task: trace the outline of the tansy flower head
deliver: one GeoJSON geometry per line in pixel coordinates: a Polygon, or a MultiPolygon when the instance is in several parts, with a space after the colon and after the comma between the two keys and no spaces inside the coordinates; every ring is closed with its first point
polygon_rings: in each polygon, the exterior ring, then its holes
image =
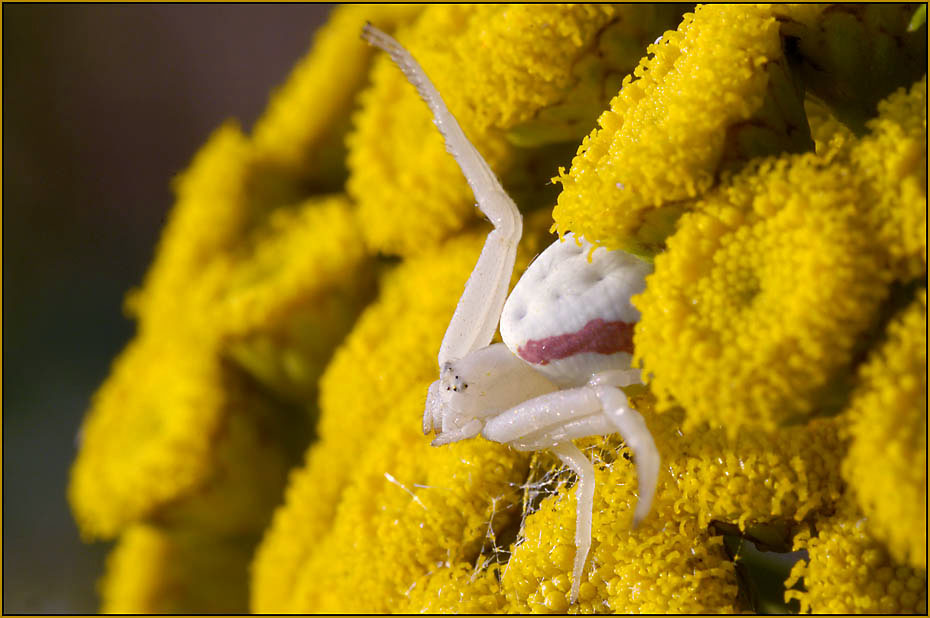
{"type": "Polygon", "coordinates": [[[755,534],[786,529],[816,513],[831,510],[841,495],[843,484],[838,470],[846,445],[840,434],[838,419],[818,419],[806,425],[788,427],[772,433],[749,427],[742,428],[733,438],[723,429],[704,428],[683,433],[679,429],[685,417],[682,410],[677,411],[653,417],[651,427],[668,470],[680,493],[674,504],[676,518],[695,517],[703,528],[713,523],[730,525],[755,534]]]}
{"type": "Polygon", "coordinates": [[[927,82],[925,76],[908,88],[901,88],[878,105],[879,115],[867,123],[870,133],[852,148],[850,156],[860,174],[867,180],[864,187],[869,205],[869,227],[877,232],[878,239],[890,255],[894,272],[897,278],[906,281],[916,278],[925,278],[927,270],[927,203],[926,199],[927,179],[927,82]]]}
{"type": "MultiPolygon", "coordinates": [[[[637,499],[635,473],[628,451],[612,440],[596,438],[586,441],[594,458],[596,477],[592,547],[579,592],[579,602],[571,610],[581,613],[605,612],[618,613],[732,613],[738,609],[738,590],[735,571],[724,551],[721,537],[713,537],[694,519],[676,515],[677,489],[664,478],[654,500],[651,515],[633,530],[632,515],[637,499]]],[[[565,484],[571,477],[563,472],[556,494],[543,499],[536,511],[527,514],[507,565],[500,568],[502,593],[506,596],[509,612],[569,612],[570,577],[574,555],[575,492],[565,484]]],[[[562,468],[548,456],[548,475],[562,468]]]]}
{"type": "Polygon", "coordinates": [[[842,383],[834,381],[839,373],[847,373],[861,338],[872,327],[889,280],[855,205],[861,193],[855,178],[845,167],[828,167],[814,155],[800,155],[756,164],[734,177],[730,185],[706,196],[679,222],[678,231],[668,240],[668,251],[656,257],[656,272],[647,279],[647,290],[633,301],[643,314],[634,334],[636,356],[664,408],[676,400],[687,410],[689,426],[705,421],[725,427],[733,434],[739,426],[754,425],[771,430],[779,425],[837,405],[846,394],[842,383]]]}
{"type": "Polygon", "coordinates": [[[800,560],[793,568],[786,585],[789,589],[802,579],[803,589],[786,591],[786,599],[799,599],[802,613],[831,614],[855,613],[872,614],[916,613],[924,615],[927,611],[927,580],[926,569],[917,569],[903,565],[892,558],[882,544],[874,540],[868,532],[869,521],[847,501],[835,514],[818,519],[813,530],[802,531],[795,539],[794,550],[807,550],[808,558],[800,560]]]}
{"type": "Polygon", "coordinates": [[[276,392],[296,402],[314,401],[318,379],[331,352],[349,330],[362,305],[369,299],[374,282],[372,264],[364,252],[353,208],[343,195],[312,198],[296,207],[276,209],[268,217],[266,223],[231,253],[228,273],[211,311],[211,318],[223,337],[223,344],[229,355],[276,392]]]}
{"type": "Polygon", "coordinates": [[[247,537],[218,538],[204,533],[168,530],[149,525],[139,524],[131,527],[124,533],[115,549],[107,558],[107,571],[100,583],[103,613],[243,613],[247,607],[247,566],[255,540],[247,537]]]}
{"type": "Polygon", "coordinates": [[[863,513],[868,517],[868,530],[873,537],[886,543],[891,556],[900,563],[926,570],[927,550],[927,439],[927,291],[923,287],[909,306],[893,319],[887,330],[885,340],[860,370],[861,381],[850,405],[849,419],[852,444],[842,470],[863,513]]]}
{"type": "Polygon", "coordinates": [[[284,479],[288,459],[278,445],[264,441],[261,434],[282,437],[274,428],[284,419],[258,395],[242,372],[221,363],[209,346],[192,345],[193,333],[187,338],[145,336],[131,343],[114,365],[112,375],[95,396],[93,408],[81,428],[81,449],[72,469],[68,497],[82,533],[89,538],[112,538],[130,523],[144,519],[199,526],[227,533],[257,532],[265,524],[284,479]],[[212,521],[218,509],[225,514],[221,521],[212,521]]]}
{"type": "Polygon", "coordinates": [[[598,120],[600,126],[583,141],[568,173],[561,171],[558,181],[564,186],[552,215],[560,234],[570,231],[584,236],[589,242],[651,255],[661,248],[686,200],[691,200],[711,188],[722,168],[736,166],[753,156],[808,149],[811,145],[800,97],[791,80],[779,37],[779,24],[768,8],[727,5],[704,5],[686,16],[677,31],[666,32],[649,50],[632,76],[626,76],[621,90],[598,120]]]}

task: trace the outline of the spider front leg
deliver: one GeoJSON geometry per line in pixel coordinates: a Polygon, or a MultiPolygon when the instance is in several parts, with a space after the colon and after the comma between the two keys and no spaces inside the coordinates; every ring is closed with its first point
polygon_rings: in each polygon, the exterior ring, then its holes
{"type": "Polygon", "coordinates": [[[457,162],[474,194],[478,207],[494,226],[487,238],[475,267],[470,276],[446,332],[439,351],[438,360],[441,374],[448,374],[448,362],[462,358],[470,352],[489,345],[497,328],[506,298],[510,279],[513,271],[517,247],[522,233],[522,218],[515,204],[506,193],[488,164],[467,138],[435,87],[412,55],[392,37],[368,24],[361,35],[368,41],[388,53],[430,108],[435,124],[443,136],[447,149],[457,162]]]}

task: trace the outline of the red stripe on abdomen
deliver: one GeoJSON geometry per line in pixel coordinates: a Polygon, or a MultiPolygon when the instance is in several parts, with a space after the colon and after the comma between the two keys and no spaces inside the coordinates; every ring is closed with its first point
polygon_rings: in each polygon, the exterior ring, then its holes
{"type": "Polygon", "coordinates": [[[528,341],[525,345],[518,348],[518,356],[533,364],[545,365],[552,361],[566,358],[579,353],[590,352],[605,354],[620,352],[633,353],[632,337],[634,324],[620,321],[608,321],[598,318],[590,321],[579,331],[528,341]]]}

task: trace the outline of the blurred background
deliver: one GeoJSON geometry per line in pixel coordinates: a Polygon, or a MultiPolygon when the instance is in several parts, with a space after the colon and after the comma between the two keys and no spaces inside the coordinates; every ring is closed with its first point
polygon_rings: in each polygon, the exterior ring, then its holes
{"type": "Polygon", "coordinates": [[[239,118],[247,132],[264,107],[271,89],[284,81],[290,69],[309,47],[313,32],[327,17],[328,5],[2,5],[3,102],[3,444],[3,613],[86,613],[98,611],[95,583],[101,574],[108,545],[81,543],[65,498],[69,467],[75,455],[75,435],[94,391],[108,373],[111,361],[131,337],[134,327],[120,311],[125,292],[142,281],[172,201],[169,182],[188,162],[211,131],[229,117],[239,118]]]}

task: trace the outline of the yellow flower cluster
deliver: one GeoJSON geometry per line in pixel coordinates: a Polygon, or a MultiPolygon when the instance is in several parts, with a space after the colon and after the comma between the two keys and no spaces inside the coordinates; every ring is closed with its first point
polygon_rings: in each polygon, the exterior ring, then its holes
{"type": "MultiPolygon", "coordinates": [[[[447,289],[461,282],[478,250],[480,237],[472,237],[470,247],[456,240],[400,267],[386,282],[382,298],[369,308],[324,378],[322,418],[337,425],[311,448],[305,468],[293,478],[284,509],[280,509],[255,561],[253,610],[260,612],[453,611],[567,611],[574,550],[575,507],[572,492],[553,457],[546,457],[535,466],[526,456],[486,441],[470,441],[439,449],[430,449],[414,421],[422,412],[426,385],[434,378],[435,360],[421,348],[404,357],[421,368],[419,380],[404,371],[384,375],[399,344],[419,340],[430,323],[434,347],[453,308],[447,289]],[[416,285],[424,312],[410,316],[410,290],[416,285]],[[386,318],[395,326],[387,340],[373,342],[386,318]],[[382,378],[386,392],[360,386],[382,378]],[[445,316],[437,316],[430,308],[445,298],[445,316]],[[392,560],[379,557],[385,547],[392,547],[392,560]],[[449,284],[452,263],[459,275],[449,284]],[[359,445],[346,453],[345,443],[359,445]]],[[[668,473],[663,475],[652,516],[631,532],[636,481],[629,455],[618,441],[604,438],[587,441],[598,470],[591,563],[581,587],[578,611],[732,612],[741,607],[735,570],[710,522],[728,523],[757,537],[785,536],[786,525],[832,508],[840,495],[839,462],[842,450],[835,423],[828,421],[795,430],[773,441],[760,432],[745,432],[731,442],[721,430],[683,435],[677,428],[681,418],[650,415],[650,424],[668,473]]],[[[652,411],[652,397],[643,392],[633,403],[646,414],[652,411]]]]}
{"type": "Polygon", "coordinates": [[[809,558],[798,561],[785,585],[790,588],[803,577],[803,590],[786,590],[786,599],[799,599],[802,611],[820,614],[840,614],[851,613],[874,614],[910,613],[927,614],[927,570],[905,566],[893,559],[883,545],[872,538],[868,531],[868,520],[849,503],[844,503],[836,514],[816,519],[814,531],[804,530],[795,537],[794,550],[807,550],[809,558]]]}
{"type": "Polygon", "coordinates": [[[681,16],[681,6],[339,6],[248,136],[231,122],[218,129],[174,185],[177,200],[147,279],[126,302],[140,329],[95,397],[83,429],[68,496],[84,536],[118,540],[100,587],[105,612],[556,612],[735,613],[753,609],[744,573],[724,537],[779,551],[808,550],[786,583],[805,611],[926,611],[926,80],[909,59],[913,40],[881,56],[907,25],[901,8],[710,5],[681,16]],[[490,226],[476,218],[469,190],[423,104],[398,70],[358,38],[365,21],[392,32],[417,57],[474,143],[524,210],[525,229],[512,282],[552,239],[549,227],[654,259],[655,271],[635,303],[642,313],[634,344],[649,384],[626,389],[655,439],[662,463],[651,515],[632,528],[639,487],[632,455],[617,435],[578,441],[597,470],[592,542],[575,606],[568,605],[575,548],[575,477],[548,453],[525,453],[479,438],[432,449],[420,428],[427,387],[437,377],[436,352],[490,226]],[[864,33],[869,54],[906,62],[870,120],[849,121],[864,102],[840,97],[850,45],[836,39],[851,31],[864,33]],[[581,140],[552,216],[544,207],[556,198],[538,189],[581,140]],[[812,87],[817,66],[838,66],[827,88],[812,87]]]}
{"type": "MultiPolygon", "coordinates": [[[[412,499],[397,482],[411,490],[419,480],[460,464],[461,452],[432,449],[419,431],[426,389],[437,370],[435,355],[460,293],[480,251],[487,228],[455,238],[384,273],[379,298],[365,310],[348,338],[336,353],[321,380],[319,439],[309,450],[305,467],[293,477],[284,508],[278,511],[255,560],[253,609],[258,612],[331,611],[363,596],[369,611],[387,611],[391,597],[380,599],[385,584],[372,571],[377,568],[382,578],[398,577],[397,565],[367,556],[364,561],[355,561],[356,552],[380,551],[379,545],[354,535],[353,527],[370,528],[371,500],[401,497],[408,502],[412,499]],[[343,554],[348,543],[355,549],[347,554],[356,575],[332,569],[332,552],[343,554]],[[367,501],[354,508],[346,505],[353,487],[364,481],[366,489],[354,499],[367,501]],[[404,450],[403,461],[385,465],[384,457],[398,458],[404,450]],[[357,591],[350,593],[340,581],[351,582],[357,591]],[[369,509],[350,516],[349,508],[369,509]],[[348,527],[341,523],[349,518],[356,523],[348,527]],[[394,440],[384,436],[401,431],[394,440]]],[[[473,453],[468,459],[499,460],[493,465],[468,465],[463,475],[480,475],[488,483],[505,483],[492,493],[505,492],[507,475],[521,457],[497,445],[488,454],[488,444],[465,443],[457,448],[473,453]],[[504,473],[504,482],[485,476],[488,467],[504,473]]],[[[458,484],[447,478],[425,503],[453,514],[457,523],[437,522],[432,532],[450,535],[450,543],[465,543],[457,538],[462,532],[458,484]]],[[[486,503],[488,487],[478,485],[470,508],[480,508],[472,518],[486,526],[491,507],[486,503]]],[[[525,245],[529,251],[539,250],[539,234],[528,234],[525,245]]],[[[526,250],[521,256],[523,266],[527,261],[526,250]]],[[[414,502],[415,514],[422,508],[414,502]]]]}
{"type": "Polygon", "coordinates": [[[850,156],[859,172],[868,180],[864,188],[869,193],[868,200],[870,204],[868,227],[878,233],[879,240],[891,257],[895,277],[905,280],[924,277],[927,271],[927,81],[925,76],[908,89],[900,89],[878,105],[879,115],[867,123],[870,133],[854,147],[850,156]]]}
{"type": "Polygon", "coordinates": [[[560,234],[573,231],[594,243],[648,255],[657,252],[688,201],[710,189],[721,170],[740,165],[751,157],[780,152],[806,150],[810,144],[800,93],[790,78],[779,35],[779,24],[770,8],[740,5],[705,5],[688,14],[677,31],[669,31],[647,48],[648,56],[643,59],[598,120],[599,127],[583,141],[568,173],[561,169],[557,180],[564,186],[552,215],[560,234]]]}
{"type": "Polygon", "coordinates": [[[844,468],[844,474],[864,513],[870,520],[869,530],[874,537],[886,543],[890,553],[897,562],[926,570],[927,562],[927,292],[924,288],[907,308],[894,318],[887,330],[887,338],[862,367],[860,385],[850,404],[850,430],[853,440],[844,468]],[[894,491],[888,492],[889,479],[893,479],[894,491]]]}
{"type": "MultiPolygon", "coordinates": [[[[549,141],[575,142],[590,127],[573,119],[579,117],[588,121],[606,103],[605,89],[631,68],[637,59],[623,49],[639,48],[676,21],[673,10],[645,6],[575,5],[446,5],[432,7],[411,25],[398,31],[398,41],[409,49],[433,81],[468,137],[510,189],[538,183],[538,178],[527,179],[527,168],[549,169],[563,150],[517,148],[513,143],[533,145],[549,141]]],[[[428,109],[386,55],[377,59],[371,75],[372,87],[360,97],[361,107],[348,140],[349,194],[358,202],[367,246],[387,253],[410,255],[434,245],[475,218],[471,192],[433,124],[428,109]]],[[[528,203],[539,192],[530,192],[528,203]]]]}
{"type": "Polygon", "coordinates": [[[332,352],[372,294],[374,263],[365,251],[352,203],[343,194],[322,194],[332,170],[321,170],[315,157],[345,135],[329,137],[336,114],[348,117],[348,103],[362,86],[371,54],[357,32],[372,12],[383,26],[404,21],[419,11],[405,6],[367,11],[349,6],[336,10],[332,24],[321,33],[313,51],[276,96],[255,137],[247,136],[231,121],[219,128],[173,185],[177,199],[144,284],[127,299],[127,311],[138,320],[138,334],[115,363],[111,375],[97,393],[82,428],[80,450],[71,472],[69,499],[82,534],[89,539],[121,537],[102,587],[104,607],[115,611],[245,611],[248,560],[283,491],[288,469],[308,440],[318,380],[332,352]],[[339,61],[354,54],[353,77],[344,84],[343,101],[315,108],[306,101],[328,96],[329,85],[318,81],[325,75],[349,76],[339,61]],[[217,563],[190,557],[202,550],[216,555],[217,563]],[[235,586],[235,594],[219,594],[224,586],[235,586]],[[173,564],[175,560],[190,562],[183,568],[173,564]],[[297,141],[280,138],[286,132],[297,141]]]}
{"type": "Polygon", "coordinates": [[[882,115],[870,124],[874,132],[859,142],[844,132],[822,146],[822,153],[786,156],[754,163],[699,200],[680,221],[676,233],[668,239],[668,251],[656,258],[656,269],[644,294],[634,301],[643,313],[635,338],[637,354],[665,406],[677,401],[688,410],[688,425],[706,421],[734,428],[747,423],[770,429],[814,414],[837,413],[849,396],[854,364],[877,329],[892,280],[910,281],[916,273],[926,274],[926,239],[916,238],[926,227],[926,83],[924,79],[908,91],[899,91],[881,105],[882,115]]]}
{"type": "Polygon", "coordinates": [[[856,177],[849,170],[841,173],[812,154],[785,157],[750,166],[719,190],[709,193],[680,222],[676,233],[668,239],[668,251],[656,257],[656,272],[647,279],[647,291],[633,301],[643,314],[635,332],[636,355],[665,408],[677,400],[688,412],[688,425],[709,421],[735,431],[740,425],[758,425],[768,430],[819,411],[844,395],[836,376],[847,371],[862,335],[872,326],[887,291],[888,278],[867,228],[854,206],[861,195],[856,177]]]}
{"type": "MultiPolygon", "coordinates": [[[[581,613],[734,613],[739,607],[735,568],[724,552],[722,537],[713,535],[694,518],[684,517],[676,512],[680,496],[673,483],[663,482],[653,503],[651,515],[636,528],[632,530],[632,515],[637,499],[634,467],[629,460],[629,453],[607,440],[599,439],[592,443],[596,473],[592,549],[579,592],[579,602],[572,610],[581,613]]],[[[558,493],[543,500],[538,510],[524,520],[523,528],[506,566],[501,567],[501,589],[506,601],[505,609],[512,612],[565,612],[569,610],[568,598],[574,554],[575,499],[563,481],[558,488],[558,493]]]]}
{"type": "Polygon", "coordinates": [[[188,613],[193,608],[207,608],[220,613],[237,613],[247,606],[248,587],[247,567],[255,540],[248,536],[231,542],[195,532],[166,530],[155,526],[136,524],[127,529],[116,548],[107,558],[107,576],[101,581],[102,613],[188,613]]]}

